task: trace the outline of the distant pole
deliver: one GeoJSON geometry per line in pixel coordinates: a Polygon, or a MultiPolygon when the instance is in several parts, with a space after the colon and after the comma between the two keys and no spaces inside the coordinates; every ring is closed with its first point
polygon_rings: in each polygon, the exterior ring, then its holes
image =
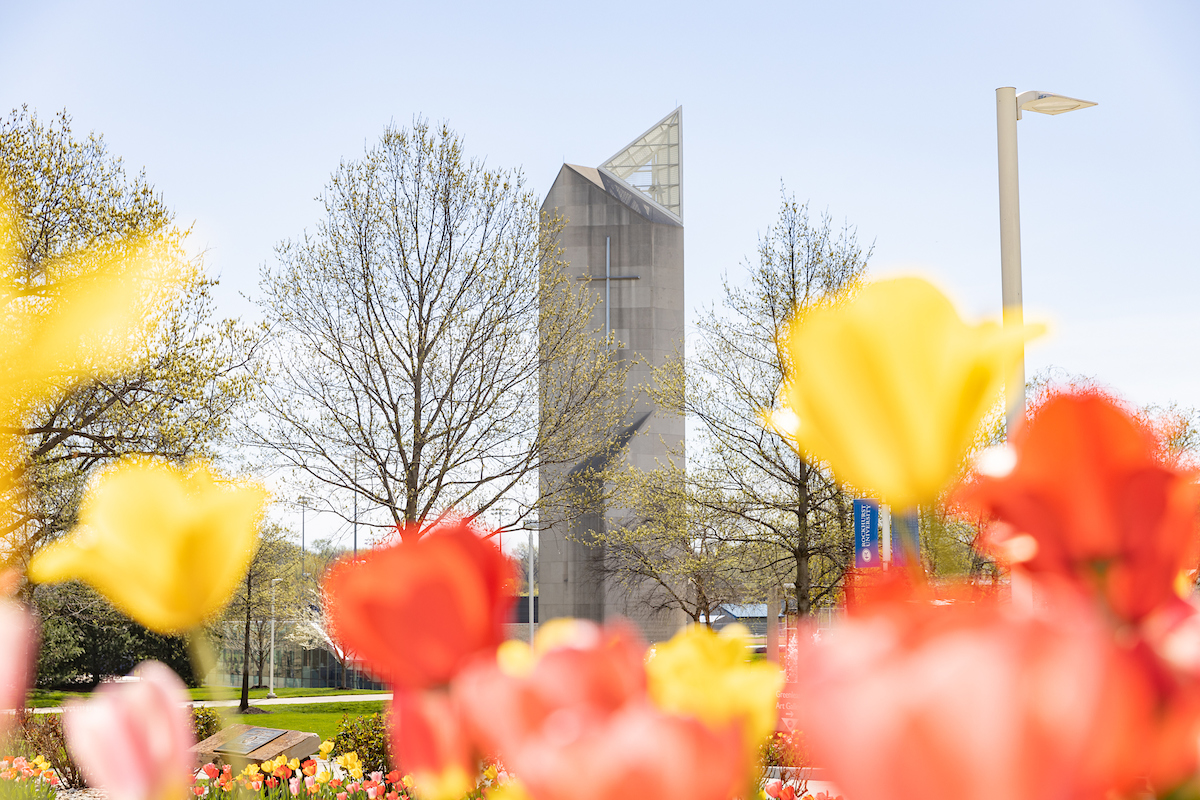
{"type": "Polygon", "coordinates": [[[357,558],[357,528],[358,524],[357,517],[357,457],[355,460],[355,467],[354,480],[355,484],[354,499],[353,522],[353,555],[355,561],[357,558]]]}
{"type": "Polygon", "coordinates": [[[891,521],[890,506],[884,503],[880,508],[880,536],[881,558],[882,564],[884,571],[888,571],[892,558],[892,544],[891,521]]]}
{"type": "Polygon", "coordinates": [[[534,559],[533,538],[534,528],[529,526],[528,535],[528,570],[527,575],[528,597],[529,623],[529,641],[532,646],[535,633],[535,609],[534,586],[534,559]]]}
{"type": "Polygon", "coordinates": [[[276,618],[275,595],[275,584],[281,580],[279,577],[271,580],[271,636],[270,659],[270,683],[267,698],[272,699],[276,697],[275,690],[275,622],[276,618]]]}

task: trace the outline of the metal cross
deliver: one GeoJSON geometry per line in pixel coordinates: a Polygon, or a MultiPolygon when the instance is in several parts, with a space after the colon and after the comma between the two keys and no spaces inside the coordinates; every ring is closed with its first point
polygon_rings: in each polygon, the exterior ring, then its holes
{"type": "Polygon", "coordinates": [[[634,280],[639,279],[640,275],[611,275],[610,237],[606,236],[605,276],[582,275],[577,277],[577,281],[596,281],[603,280],[605,284],[605,295],[606,331],[612,331],[610,310],[611,286],[611,280],[634,280]]]}

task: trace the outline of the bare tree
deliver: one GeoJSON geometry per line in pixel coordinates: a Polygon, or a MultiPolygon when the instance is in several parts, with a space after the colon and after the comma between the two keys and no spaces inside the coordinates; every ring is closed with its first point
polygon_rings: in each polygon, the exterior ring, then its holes
{"type": "MultiPolygon", "coordinates": [[[[536,201],[519,172],[490,170],[464,156],[460,139],[451,130],[416,121],[411,129],[389,128],[361,160],[341,163],[322,196],[325,215],[314,233],[278,246],[278,265],[263,270],[261,306],[273,330],[273,376],[261,398],[268,424],[257,429],[257,441],[279,464],[299,470],[312,483],[386,511],[391,524],[419,521],[426,525],[448,510],[475,516],[505,498],[533,498],[538,465],[571,464],[597,448],[628,406],[622,391],[627,368],[591,330],[589,296],[565,277],[556,238],[562,224],[540,218],[536,201]]],[[[518,526],[534,502],[529,499],[512,518],[518,526]]]]}
{"type": "Polygon", "coordinates": [[[835,229],[828,215],[811,221],[807,208],[785,194],[777,221],[759,241],[758,264],[748,265],[749,281],[725,282],[722,307],[708,309],[697,322],[698,342],[686,366],[676,358],[657,372],[654,393],[659,404],[686,414],[696,425],[700,447],[689,451],[691,493],[702,513],[732,518],[737,523],[724,525],[731,542],[757,548],[755,563],[775,585],[794,584],[798,611],[803,614],[835,598],[852,551],[851,501],[826,468],[800,458],[786,441],[760,424],[762,411],[772,407],[790,361],[781,339],[793,319],[819,306],[842,301],[865,272],[871,250],[860,247],[853,228],[835,229]]]}
{"type": "Polygon", "coordinates": [[[621,465],[606,472],[605,489],[609,503],[625,509],[620,522],[592,534],[587,543],[604,549],[599,569],[638,602],[653,611],[681,610],[696,623],[711,625],[716,608],[723,603],[739,602],[756,593],[754,579],[761,547],[739,535],[737,519],[733,515],[712,509],[725,506],[714,498],[698,496],[696,483],[680,468],[670,463],[648,472],[621,465]]]}

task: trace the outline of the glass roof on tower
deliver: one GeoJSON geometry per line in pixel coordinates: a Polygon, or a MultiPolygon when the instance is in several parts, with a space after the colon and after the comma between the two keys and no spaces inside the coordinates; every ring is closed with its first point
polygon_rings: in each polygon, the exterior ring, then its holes
{"type": "Polygon", "coordinates": [[[682,221],[682,183],[680,146],[683,108],[679,107],[618,153],[602,164],[600,168],[627,183],[682,221]]]}

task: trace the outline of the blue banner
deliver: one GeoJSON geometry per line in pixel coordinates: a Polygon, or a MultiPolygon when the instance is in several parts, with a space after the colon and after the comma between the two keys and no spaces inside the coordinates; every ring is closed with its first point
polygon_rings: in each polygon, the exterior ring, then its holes
{"type": "Polygon", "coordinates": [[[904,513],[893,516],[892,529],[892,563],[900,567],[907,563],[907,556],[910,552],[920,563],[919,515],[914,509],[904,513]]]}
{"type": "Polygon", "coordinates": [[[853,507],[855,546],[855,567],[860,568],[882,567],[879,546],[879,503],[873,500],[853,500],[853,507]]]}

